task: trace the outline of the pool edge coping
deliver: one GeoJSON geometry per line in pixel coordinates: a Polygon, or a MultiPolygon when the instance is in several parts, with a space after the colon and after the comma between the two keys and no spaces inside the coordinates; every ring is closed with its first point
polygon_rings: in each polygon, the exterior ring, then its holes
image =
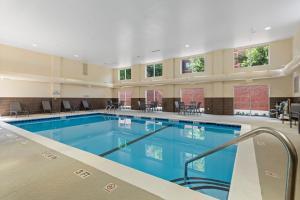
{"type": "MultiPolygon", "coordinates": [[[[112,176],[160,197],[166,199],[182,200],[182,198],[210,200],[215,200],[215,198],[202,193],[191,190],[165,180],[137,170],[120,164],[115,162],[84,151],[35,134],[7,123],[13,120],[9,120],[6,122],[0,120],[0,126],[14,132],[49,148],[59,152],[67,156],[84,163],[112,176]]],[[[254,197],[248,194],[256,194],[258,200],[261,200],[261,191],[254,147],[253,141],[251,140],[246,142],[242,145],[238,145],[234,166],[230,190],[228,199],[233,200],[241,199],[246,200],[252,200],[254,197]],[[245,183],[245,174],[243,169],[247,169],[248,174],[252,183],[255,187],[249,188],[249,182],[245,183]],[[249,171],[249,162],[252,166],[249,171]],[[247,164],[243,163],[248,160],[247,164]],[[251,152],[249,155],[249,147],[251,152]],[[240,187],[243,185],[247,185],[244,187],[240,187]]],[[[73,113],[65,113],[56,115],[38,116],[33,116],[28,119],[43,119],[59,117],[95,114],[108,114],[100,111],[95,112],[73,113]]],[[[218,124],[241,126],[240,134],[243,134],[251,130],[251,125],[223,122],[216,123],[208,120],[200,120],[185,120],[189,121],[218,124]]],[[[170,117],[166,118],[162,117],[156,117],[154,118],[168,119],[178,121],[178,119],[170,117]]],[[[130,115],[136,117],[140,117],[142,116],[130,115]]],[[[16,120],[24,121],[21,118],[16,120]]]]}

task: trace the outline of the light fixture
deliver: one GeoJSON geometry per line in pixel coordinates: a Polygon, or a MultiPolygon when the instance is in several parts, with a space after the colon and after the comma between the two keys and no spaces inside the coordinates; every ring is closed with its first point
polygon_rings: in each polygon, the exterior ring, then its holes
{"type": "Polygon", "coordinates": [[[186,43],[185,48],[189,48],[190,46],[191,45],[187,44],[186,43]]]}
{"type": "Polygon", "coordinates": [[[74,57],[78,58],[80,56],[76,54],[72,56],[74,56],[74,57]]]}
{"type": "Polygon", "coordinates": [[[153,50],[152,53],[159,52],[160,52],[159,48],[158,50],[153,50]]]}
{"type": "Polygon", "coordinates": [[[263,29],[266,31],[268,31],[272,29],[272,27],[270,26],[268,26],[263,29]]]}
{"type": "Polygon", "coordinates": [[[37,47],[37,44],[33,43],[32,45],[33,47],[37,47]]]}

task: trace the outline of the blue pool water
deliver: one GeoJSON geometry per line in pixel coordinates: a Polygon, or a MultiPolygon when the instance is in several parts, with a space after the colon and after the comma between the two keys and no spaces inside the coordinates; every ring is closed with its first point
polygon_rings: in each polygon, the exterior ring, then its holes
{"type": "MultiPolygon", "coordinates": [[[[195,123],[184,121],[175,122],[170,120],[160,119],[136,118],[128,116],[119,116],[99,114],[85,115],[68,117],[10,122],[12,124],[21,128],[29,131],[94,154],[99,155],[122,164],[169,181],[176,179],[183,178],[184,166],[185,161],[195,156],[230,140],[234,138],[240,130],[240,126],[234,126],[204,123],[195,123]]],[[[230,183],[231,179],[236,152],[236,147],[234,146],[192,163],[189,167],[189,177],[196,177],[195,180],[190,180],[186,186],[220,199],[227,199],[228,192],[222,188],[225,181],[230,183]],[[214,185],[207,180],[214,179],[214,185]],[[204,178],[202,181],[196,178],[204,178]]],[[[175,183],[184,183],[179,180],[175,183]]]]}

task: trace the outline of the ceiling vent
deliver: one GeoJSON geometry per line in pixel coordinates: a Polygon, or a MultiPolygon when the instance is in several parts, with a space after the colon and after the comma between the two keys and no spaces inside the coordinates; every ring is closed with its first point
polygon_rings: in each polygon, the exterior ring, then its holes
{"type": "Polygon", "coordinates": [[[83,72],[82,70],[83,74],[84,75],[88,75],[88,64],[84,63],[83,64],[83,72]]]}

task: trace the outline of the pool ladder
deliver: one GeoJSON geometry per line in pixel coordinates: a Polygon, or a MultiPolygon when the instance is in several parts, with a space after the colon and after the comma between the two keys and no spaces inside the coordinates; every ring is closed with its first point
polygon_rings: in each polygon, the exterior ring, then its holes
{"type": "MultiPolygon", "coordinates": [[[[277,138],[283,145],[288,154],[287,165],[285,193],[285,200],[295,200],[295,193],[297,173],[298,158],[297,153],[295,147],[292,143],[288,138],[288,137],[281,132],[271,128],[267,127],[261,127],[248,132],[220,146],[208,151],[198,155],[195,157],[185,162],[184,174],[184,178],[176,179],[172,182],[184,181],[181,183],[177,183],[180,185],[188,185],[192,182],[189,181],[196,178],[194,177],[188,177],[188,165],[193,162],[214,153],[222,150],[232,145],[237,144],[261,134],[265,133],[270,134],[277,138]]],[[[193,189],[218,189],[228,191],[230,186],[225,182],[221,184],[219,180],[210,179],[209,181],[214,185],[209,188],[202,187],[196,187],[193,189]]],[[[201,180],[207,181],[207,179],[199,178],[195,179],[201,180]]]]}

